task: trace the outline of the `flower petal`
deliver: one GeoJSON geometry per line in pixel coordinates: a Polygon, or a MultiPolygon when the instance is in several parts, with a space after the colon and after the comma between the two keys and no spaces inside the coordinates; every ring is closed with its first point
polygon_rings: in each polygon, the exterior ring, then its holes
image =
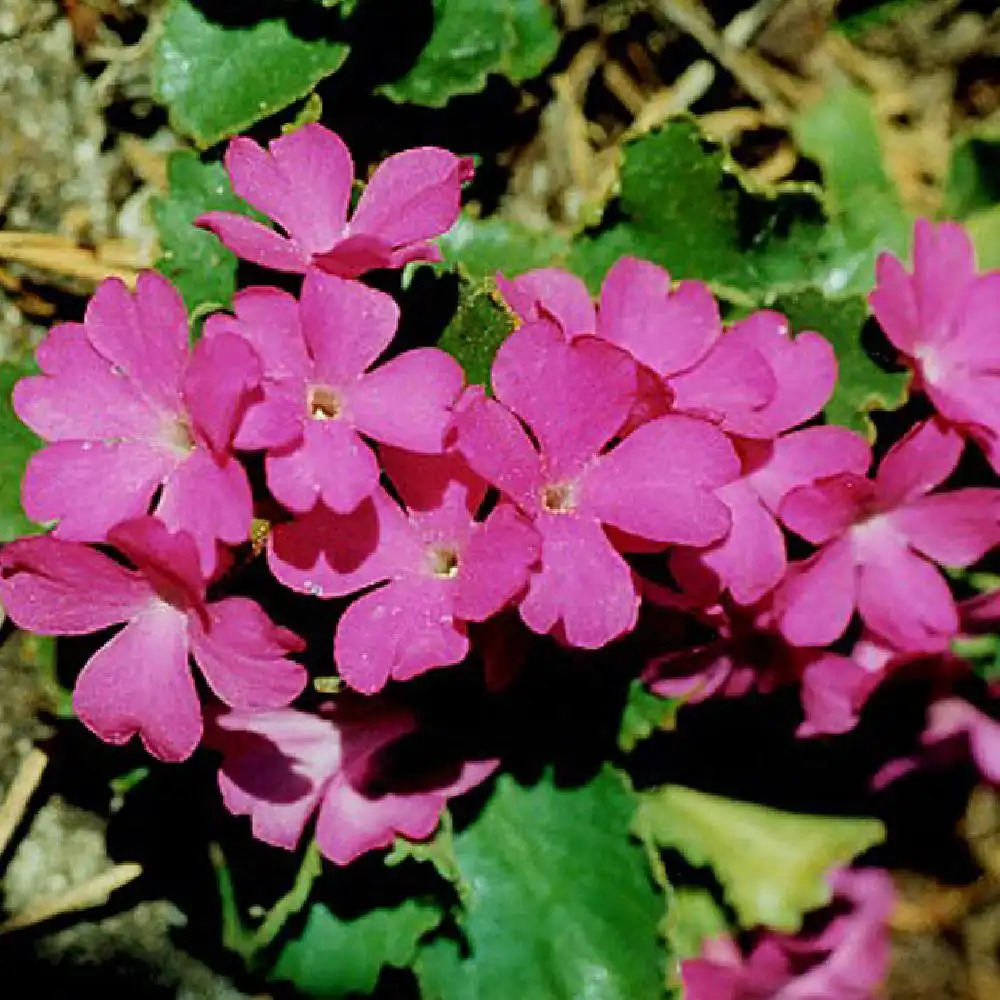
{"type": "Polygon", "coordinates": [[[462,555],[453,598],[453,608],[455,616],[466,621],[484,621],[501,610],[527,587],[531,569],[538,561],[541,553],[541,539],[534,527],[510,505],[501,503],[473,533],[462,555]]]}
{"type": "Polygon", "coordinates": [[[488,484],[472,470],[461,454],[454,450],[438,455],[426,455],[382,445],[379,450],[382,467],[407,509],[412,512],[432,511],[457,501],[470,514],[475,514],[485,498],[488,484]]]}
{"type": "Polygon", "coordinates": [[[452,582],[428,577],[413,576],[396,580],[355,600],[342,615],[336,629],[334,655],[339,674],[350,687],[365,694],[372,694],[382,689],[390,678],[405,681],[434,668],[455,664],[464,659],[469,647],[464,628],[453,618],[452,582]]]}
{"type": "Polygon", "coordinates": [[[138,733],[146,750],[159,759],[172,762],[184,760],[192,754],[202,736],[201,708],[188,663],[187,619],[182,613],[160,601],[134,619],[90,659],[78,678],[73,695],[74,710],[84,724],[105,742],[122,746],[138,733]]]}
{"type": "Polygon", "coordinates": [[[596,311],[587,287],[578,276],[558,268],[542,268],[533,270],[513,279],[497,275],[497,286],[506,303],[522,321],[528,322],[546,318],[555,320],[568,340],[580,334],[594,334],[596,330],[596,311]]]}
{"type": "Polygon", "coordinates": [[[89,633],[132,618],[155,597],[153,591],[140,575],[122,566],[102,553],[76,542],[69,542],[46,536],[11,541],[0,552],[0,602],[7,613],[20,628],[46,635],[77,635],[89,633]]]}
{"type": "Polygon", "coordinates": [[[826,546],[807,560],[792,566],[774,598],[779,630],[791,644],[798,646],[824,646],[836,641],[848,627],[854,610],[856,592],[855,565],[849,540],[841,539],[826,546]]]}
{"type": "Polygon", "coordinates": [[[139,277],[134,297],[119,279],[108,279],[99,286],[86,309],[85,324],[89,341],[108,362],[118,368],[151,403],[169,413],[179,413],[182,378],[188,359],[188,331],[187,314],[179,294],[167,280],[154,272],[143,272],[139,277]]]}
{"type": "Polygon", "coordinates": [[[304,424],[302,441],[284,449],[270,451],[266,460],[267,483],[276,499],[292,511],[303,512],[310,510],[318,499],[333,510],[343,514],[349,513],[374,492],[378,484],[379,471],[377,459],[370,448],[347,421],[342,419],[325,420],[307,419],[304,424]]]}
{"type": "Polygon", "coordinates": [[[581,337],[568,344],[557,327],[549,322],[527,323],[508,337],[497,352],[492,368],[492,383],[498,399],[524,420],[538,439],[548,475],[554,479],[576,475],[622,427],[636,396],[636,366],[628,355],[612,345],[592,337],[581,337]]]}
{"type": "Polygon", "coordinates": [[[378,441],[420,453],[437,454],[443,450],[444,435],[451,421],[451,410],[463,386],[464,376],[462,368],[454,358],[434,347],[408,351],[380,366],[361,378],[345,395],[345,401],[355,425],[361,432],[378,441]]]}
{"type": "Polygon", "coordinates": [[[893,525],[903,534],[914,548],[932,560],[950,567],[964,567],[978,560],[1000,543],[1000,490],[984,488],[969,488],[918,498],[892,514],[893,525]]]}
{"type": "Polygon", "coordinates": [[[58,537],[80,541],[102,542],[110,528],[121,521],[146,514],[155,490],[164,478],[176,467],[178,460],[175,456],[141,442],[125,441],[119,442],[61,441],[44,448],[29,459],[22,484],[22,498],[25,511],[36,522],[60,521],[54,532],[58,537]]]}
{"type": "Polygon", "coordinates": [[[683,282],[672,292],[670,274],[650,262],[623,256],[609,271],[601,288],[599,336],[625,349],[637,360],[661,376],[671,376],[690,368],[703,358],[723,333],[718,306],[708,287],[700,282],[683,282]]]}
{"type": "Polygon", "coordinates": [[[287,654],[303,650],[305,645],[297,635],[275,625],[255,601],[240,597],[230,597],[209,605],[207,609],[207,622],[203,625],[199,617],[191,616],[191,645],[194,658],[214,693],[226,704],[235,709],[249,711],[285,707],[301,693],[308,680],[302,665],[287,659],[287,654]]]}
{"type": "Polygon", "coordinates": [[[821,545],[832,539],[843,535],[864,512],[873,490],[868,479],[852,474],[845,474],[826,479],[810,486],[799,487],[789,492],[779,506],[778,515],[787,528],[813,544],[821,545]]]}
{"type": "Polygon", "coordinates": [[[568,644],[583,648],[598,648],[632,629],[636,623],[639,603],[630,568],[612,546],[597,522],[574,515],[554,514],[540,516],[535,522],[542,539],[542,569],[532,578],[529,592],[520,605],[521,616],[529,627],[540,634],[548,633],[561,624],[568,644]]]}
{"type": "Polygon", "coordinates": [[[350,383],[367,369],[389,345],[395,333],[399,317],[399,308],[390,296],[357,282],[312,270],[306,276],[301,293],[301,311],[304,336],[314,364],[314,380],[338,388],[350,383]]]}
{"type": "Polygon", "coordinates": [[[401,152],[386,159],[375,171],[365,188],[350,223],[350,233],[376,235],[395,248],[431,239],[445,232],[454,224],[460,211],[462,183],[472,178],[473,166],[471,159],[458,157],[446,150],[435,147],[418,147],[401,152]]]}
{"type": "Polygon", "coordinates": [[[660,542],[702,546],[716,541],[729,530],[731,518],[727,506],[710,491],[739,476],[739,461],[727,437],[708,422],[673,414],[645,424],[599,460],[587,473],[581,489],[581,510],[635,536],[660,542]]]}
{"type": "Polygon", "coordinates": [[[253,835],[265,843],[290,850],[295,848],[331,777],[339,768],[341,760],[341,740],[337,728],[327,719],[291,709],[281,709],[263,712],[221,712],[214,719],[207,739],[224,754],[218,780],[224,804],[231,814],[251,816],[253,835]]]}
{"type": "Polygon", "coordinates": [[[876,476],[876,496],[882,509],[890,509],[927,493],[942,482],[953,472],[959,461],[965,444],[957,432],[940,421],[931,419],[915,426],[886,453],[879,466],[876,476]]]}
{"type": "Polygon", "coordinates": [[[221,211],[212,211],[198,217],[194,223],[213,232],[228,249],[244,260],[278,271],[292,273],[305,273],[310,267],[310,255],[292,241],[265,225],[242,215],[221,211]]]}
{"type": "Polygon", "coordinates": [[[53,328],[37,348],[36,359],[44,374],[23,378],[15,384],[12,395],[13,406],[18,418],[47,441],[76,440],[97,440],[117,438],[151,440],[161,431],[164,415],[153,406],[129,379],[125,378],[96,351],[87,338],[83,324],[62,324],[53,328]],[[95,400],[101,400],[101,406],[93,405],[95,400]]]}

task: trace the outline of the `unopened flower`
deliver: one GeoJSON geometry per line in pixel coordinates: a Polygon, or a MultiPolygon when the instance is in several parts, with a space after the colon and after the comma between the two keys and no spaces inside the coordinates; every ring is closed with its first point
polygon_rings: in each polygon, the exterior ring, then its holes
{"type": "Polygon", "coordinates": [[[304,648],[298,637],[273,623],[255,601],[237,596],[207,603],[206,586],[193,540],[184,533],[173,534],[155,517],[143,517],[115,526],[108,539],[137,568],[131,569],[86,545],[45,536],[15,541],[0,551],[0,599],[18,626],[45,635],[82,635],[123,623],[124,627],[92,656],[75,682],[73,707],[83,723],[107,743],[124,744],[137,734],[151,754],[165,761],[182,761],[194,751],[202,736],[202,708],[188,662],[192,655],[214,694],[229,707],[251,710],[288,705],[302,690],[306,680],[305,670],[286,655],[304,648]]]}
{"type": "Polygon", "coordinates": [[[349,279],[376,268],[398,268],[412,261],[440,261],[440,251],[428,242],[451,228],[460,210],[461,185],[473,175],[472,161],[433,146],[406,150],[386,159],[372,175],[352,215],[348,217],[355,172],[350,153],[338,135],[312,122],[271,142],[266,151],[246,136],[231,140],[224,159],[235,193],[278,224],[286,235],[242,215],[217,210],[203,215],[196,222],[212,230],[240,257],[279,271],[304,273],[312,267],[349,279]]]}
{"type": "Polygon", "coordinates": [[[235,317],[218,314],[206,321],[206,342],[242,337],[263,359],[262,399],[250,407],[234,441],[239,449],[267,449],[266,470],[268,484],[275,497],[292,511],[309,511],[318,500],[334,511],[348,514],[376,489],[379,475],[378,460],[361,435],[420,453],[440,453],[453,404],[463,384],[463,370],[453,358],[434,347],[408,351],[380,365],[374,364],[388,347],[396,331],[400,311],[390,296],[352,281],[313,271],[304,280],[300,302],[276,288],[250,288],[235,296],[235,317]]]}

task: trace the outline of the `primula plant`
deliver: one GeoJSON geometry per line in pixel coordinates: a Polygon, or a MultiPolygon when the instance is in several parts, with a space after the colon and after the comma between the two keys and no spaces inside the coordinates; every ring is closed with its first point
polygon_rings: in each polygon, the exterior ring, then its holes
{"type": "MultiPolygon", "coordinates": [[[[916,776],[971,760],[986,782],[1000,783],[1000,724],[989,669],[959,655],[1000,626],[1000,601],[982,571],[1000,540],[1000,272],[978,271],[971,235],[958,223],[916,219],[857,242],[857,209],[823,202],[806,186],[761,194],[684,118],[625,144],[614,210],[550,241],[461,209],[475,176],[474,149],[403,148],[363,173],[340,135],[314,119],[236,136],[340,68],[347,42],[298,38],[280,17],[232,32],[186,0],[177,0],[158,40],[158,92],[181,132],[222,159],[174,154],[170,193],[157,208],[164,254],[159,270],[99,284],[79,322],[53,325],[9,395],[25,443],[18,518],[0,552],[0,604],[17,628],[70,641],[72,712],[98,741],[143,748],[151,786],[175,772],[212,814],[223,944],[244,959],[248,973],[320,998],[374,993],[439,1000],[653,1000],[863,1000],[877,996],[887,973],[894,888],[885,864],[885,798],[916,776]],[[784,753],[808,755],[810,795],[796,796],[765,772],[742,784],[702,749],[706,736],[757,769],[754,722],[776,698],[791,725],[784,753]],[[865,762],[849,795],[823,770],[843,745],[865,762]],[[901,704],[913,717],[908,738],[881,745],[871,735],[901,704]],[[282,63],[273,93],[237,66],[257,53],[282,63]],[[242,45],[213,86],[192,52],[242,45]]],[[[465,25],[462,2],[441,4],[428,47],[407,74],[381,86],[387,100],[439,106],[499,73],[527,79],[554,57],[557,35],[543,3],[519,3],[504,54],[441,69],[448,38],[465,25]]]]}

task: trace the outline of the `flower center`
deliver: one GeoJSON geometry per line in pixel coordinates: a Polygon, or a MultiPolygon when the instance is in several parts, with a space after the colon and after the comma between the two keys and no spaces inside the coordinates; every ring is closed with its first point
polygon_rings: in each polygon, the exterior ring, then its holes
{"type": "Polygon", "coordinates": [[[182,418],[171,418],[163,424],[161,439],[169,450],[181,457],[186,457],[195,447],[196,443],[189,427],[182,418]]]}
{"type": "Polygon", "coordinates": [[[450,579],[456,577],[459,571],[459,559],[458,554],[454,549],[445,547],[436,547],[429,550],[428,557],[430,572],[436,577],[443,579],[450,579]]]}
{"type": "Polygon", "coordinates": [[[575,484],[571,482],[550,484],[542,488],[541,498],[543,508],[550,513],[568,513],[576,508],[576,495],[575,484]]]}
{"type": "Polygon", "coordinates": [[[340,398],[333,389],[325,386],[313,386],[309,391],[307,403],[309,414],[312,419],[319,420],[338,419],[342,414],[342,404],[340,398]]]}

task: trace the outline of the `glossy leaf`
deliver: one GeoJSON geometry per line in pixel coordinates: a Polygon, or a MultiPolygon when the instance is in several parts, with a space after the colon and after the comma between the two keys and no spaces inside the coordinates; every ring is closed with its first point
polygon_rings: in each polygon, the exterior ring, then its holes
{"type": "Polygon", "coordinates": [[[475,219],[463,214],[450,231],[440,239],[439,243],[446,265],[472,278],[493,278],[498,271],[507,277],[517,276],[535,268],[558,265],[569,253],[569,239],[554,230],[535,231],[518,223],[497,217],[475,219]]]}
{"type": "Polygon", "coordinates": [[[40,448],[42,443],[15,415],[11,406],[10,397],[14,384],[22,377],[33,373],[34,367],[26,365],[16,365],[5,362],[0,364],[0,541],[9,541],[22,535],[36,533],[40,528],[29,520],[22,509],[20,495],[21,481],[25,466],[31,454],[40,448]]]}
{"type": "MultiPolygon", "coordinates": [[[[325,37],[309,38],[297,36],[284,18],[270,18],[248,25],[233,26],[210,20],[199,6],[188,0],[172,0],[157,45],[154,64],[154,89],[158,100],[168,107],[173,127],[203,148],[238,133],[308,94],[320,80],[338,70],[348,55],[348,46],[325,37]]],[[[339,24],[339,16],[332,10],[329,15],[331,30],[339,24]]]]}
{"type": "Polygon", "coordinates": [[[633,829],[646,842],[679,851],[692,866],[710,866],[724,889],[726,897],[744,927],[766,926],[793,933],[798,931],[804,914],[829,903],[832,895],[827,879],[829,871],[845,864],[886,837],[883,825],[876,819],[821,816],[792,813],[709,794],[680,786],[667,786],[640,794],[640,803],[633,829]]]}
{"type": "Polygon", "coordinates": [[[437,346],[457,359],[465,371],[467,384],[488,385],[492,360],[499,347],[514,328],[514,318],[501,302],[493,280],[476,283],[461,282],[458,307],[453,317],[439,339],[437,346]]]}
{"type": "Polygon", "coordinates": [[[422,951],[416,966],[424,1000],[580,1000],[655,1000],[663,994],[665,979],[663,950],[656,931],[665,904],[651,883],[642,850],[628,839],[628,826],[636,798],[618,775],[608,768],[583,787],[559,788],[548,775],[527,788],[506,775],[499,778],[493,794],[477,819],[454,840],[461,871],[472,888],[462,926],[468,938],[467,952],[453,939],[440,936],[422,951]]]}

